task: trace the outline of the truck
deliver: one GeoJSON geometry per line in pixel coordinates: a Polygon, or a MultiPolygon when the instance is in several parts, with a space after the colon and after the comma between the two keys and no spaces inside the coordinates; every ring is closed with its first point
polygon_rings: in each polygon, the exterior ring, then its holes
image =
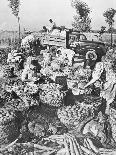
{"type": "Polygon", "coordinates": [[[107,50],[104,42],[98,41],[93,41],[87,40],[87,38],[84,34],[77,31],[73,31],[72,29],[67,29],[69,30],[65,30],[65,35],[60,35],[60,32],[56,35],[52,33],[43,33],[39,34],[39,37],[41,41],[42,46],[43,46],[51,50],[51,51],[56,50],[58,49],[56,48],[62,47],[74,50],[75,51],[75,55],[76,59],[84,60],[87,54],[90,50],[94,50],[97,56],[97,60],[100,61],[103,55],[104,56],[106,54],[106,50],[107,50]]]}

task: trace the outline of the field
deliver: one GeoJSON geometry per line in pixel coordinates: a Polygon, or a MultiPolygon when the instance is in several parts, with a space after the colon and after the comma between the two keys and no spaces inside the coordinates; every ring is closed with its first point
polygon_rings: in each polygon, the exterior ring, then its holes
{"type": "MultiPolygon", "coordinates": [[[[84,33],[86,36],[88,40],[98,41],[98,38],[99,34],[97,33],[84,33]]],[[[101,38],[102,41],[109,44],[111,41],[111,35],[108,33],[104,33],[101,38]]],[[[116,44],[116,34],[113,34],[113,43],[116,44]]]]}
{"type": "MultiPolygon", "coordinates": [[[[5,48],[3,47],[8,47],[13,45],[17,43],[18,39],[18,32],[16,31],[4,31],[0,32],[0,47],[1,47],[5,48]]],[[[98,41],[98,38],[99,34],[97,33],[84,33],[86,36],[88,40],[98,41]]],[[[111,37],[109,33],[104,33],[102,36],[101,40],[106,43],[109,44],[111,41],[111,37]]],[[[113,34],[113,43],[116,44],[116,34],[113,34]]],[[[21,39],[23,36],[23,34],[21,34],[21,39]]]]}

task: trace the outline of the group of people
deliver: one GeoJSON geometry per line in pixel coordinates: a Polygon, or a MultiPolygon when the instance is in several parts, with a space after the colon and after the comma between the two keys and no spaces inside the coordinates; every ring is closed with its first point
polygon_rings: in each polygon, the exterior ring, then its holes
{"type": "MultiPolygon", "coordinates": [[[[92,76],[89,82],[89,83],[86,84],[84,88],[86,88],[94,84],[95,85],[102,83],[102,86],[100,91],[100,95],[105,101],[106,99],[106,108],[105,113],[109,114],[109,108],[111,103],[115,100],[116,92],[116,82],[115,78],[116,74],[115,67],[116,52],[113,48],[112,50],[108,50],[105,56],[104,55],[102,59],[100,62],[96,62],[97,58],[95,51],[89,51],[86,56],[86,62],[84,67],[87,68],[89,67],[92,71],[92,76]]],[[[30,56],[26,59],[28,60],[24,60],[23,55],[18,49],[14,49],[16,50],[11,50],[11,54],[10,52],[8,55],[7,63],[11,65],[12,64],[16,62],[21,66],[22,64],[22,69],[24,69],[22,73],[22,81],[24,81],[27,77],[28,74],[28,79],[33,79],[31,80],[36,81],[37,79],[37,71],[39,76],[40,76],[40,71],[42,67],[44,68],[52,62],[53,56],[53,51],[47,50],[43,53],[43,56],[44,58],[42,66],[39,63],[38,65],[38,60],[33,60],[33,58],[34,57],[30,56]],[[35,76],[35,78],[32,77],[35,76]]],[[[67,64],[69,67],[73,65],[75,53],[73,50],[60,47],[55,52],[55,59],[59,60],[60,63],[64,63],[66,59],[68,63],[67,64]]],[[[34,36],[30,34],[30,35],[24,38],[21,43],[21,47],[26,49],[28,46],[29,50],[28,50],[29,52],[31,48],[29,43],[34,41],[36,39],[33,37],[34,36]]],[[[51,26],[50,26],[53,30],[53,26],[55,29],[55,25],[54,23],[50,18],[51,26]]],[[[52,66],[55,67],[54,63],[52,66]]],[[[52,30],[50,29],[49,29],[50,31],[52,30]]]]}
{"type": "MultiPolygon", "coordinates": [[[[90,86],[93,85],[98,88],[99,86],[100,90],[100,96],[102,99],[102,103],[99,109],[102,113],[102,115],[106,118],[103,125],[106,123],[106,126],[110,126],[107,118],[109,117],[110,113],[110,107],[112,103],[116,101],[116,49],[112,49],[107,51],[106,55],[102,57],[101,61],[97,61],[97,56],[94,50],[89,51],[86,55],[86,61],[84,65],[84,69],[88,69],[88,67],[91,71],[91,76],[88,83],[84,86],[83,85],[83,89],[85,89],[90,86]]],[[[41,70],[47,67],[47,65],[51,67],[53,71],[52,74],[56,72],[62,72],[61,69],[61,64],[65,64],[66,61],[66,66],[71,67],[73,67],[73,65],[75,53],[73,50],[64,48],[63,47],[59,48],[54,52],[46,49],[43,53],[42,51],[43,57],[43,61],[39,62],[37,58],[33,56],[33,52],[31,50],[30,45],[28,51],[26,48],[25,52],[29,52],[27,57],[24,60],[23,54],[20,49],[10,50],[12,51],[8,55],[7,63],[13,68],[13,63],[18,63],[20,67],[22,65],[21,71],[22,69],[21,77],[20,77],[23,82],[25,82],[25,81],[29,83],[36,84],[41,78],[44,74],[41,70]]],[[[89,125],[83,130],[84,134],[88,133],[88,130],[91,130],[95,136],[96,138],[96,129],[95,128],[99,127],[100,123],[100,122],[99,118],[97,121],[90,121],[89,125]]],[[[30,42],[31,41],[33,41],[33,37],[23,38],[28,41],[27,42],[23,40],[21,45],[24,49],[25,48],[27,47],[23,46],[24,44],[29,45],[29,38],[30,38],[30,42]]],[[[54,74],[51,78],[55,83],[55,78],[53,78],[54,74]]],[[[110,129],[106,129],[107,132],[108,130],[108,134],[109,134],[110,129]]],[[[108,135],[108,139],[111,135],[108,135]]]]}

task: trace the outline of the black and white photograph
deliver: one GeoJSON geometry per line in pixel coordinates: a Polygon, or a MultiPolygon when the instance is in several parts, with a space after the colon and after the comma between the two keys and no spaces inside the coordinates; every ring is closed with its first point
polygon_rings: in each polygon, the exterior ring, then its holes
{"type": "Polygon", "coordinates": [[[0,0],[0,155],[116,155],[116,0],[0,0]]]}

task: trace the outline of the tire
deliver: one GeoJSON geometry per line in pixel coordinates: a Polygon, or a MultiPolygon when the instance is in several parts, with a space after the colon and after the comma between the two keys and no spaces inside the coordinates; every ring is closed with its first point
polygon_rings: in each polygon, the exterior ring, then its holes
{"type": "Polygon", "coordinates": [[[93,54],[94,58],[93,56],[93,60],[97,60],[97,55],[95,50],[93,49],[92,49],[88,50],[88,52],[86,54],[86,59],[90,58],[89,57],[89,54],[93,54]]]}

